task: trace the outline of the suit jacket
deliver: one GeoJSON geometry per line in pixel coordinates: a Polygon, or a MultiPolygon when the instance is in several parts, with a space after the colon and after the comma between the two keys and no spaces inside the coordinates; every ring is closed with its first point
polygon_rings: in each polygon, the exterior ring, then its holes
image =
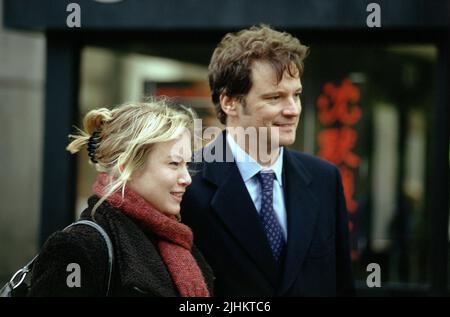
{"type": "MultiPolygon", "coordinates": [[[[79,225],[70,228],[66,231],[58,231],[48,238],[33,268],[31,283],[30,296],[105,296],[106,292],[108,265],[108,258],[106,245],[103,239],[96,230],[88,226],[79,225]],[[80,275],[81,287],[68,288],[66,281],[71,272],[66,270],[69,263],[77,263],[80,267],[80,275]]],[[[145,232],[131,219],[126,216],[119,210],[111,206],[107,202],[103,202],[96,211],[95,220],[108,234],[113,245],[114,258],[111,287],[111,296],[155,296],[169,297],[180,296],[162,259],[155,244],[155,237],[151,233],[145,232]]],[[[211,294],[213,286],[213,278],[212,271],[195,245],[191,251],[204,276],[211,294]]],[[[81,219],[92,219],[91,210],[98,200],[97,196],[93,196],[88,200],[89,207],[81,214],[81,219]]]]}
{"type": "Polygon", "coordinates": [[[353,295],[354,290],[351,266],[347,219],[347,214],[340,175],[336,167],[326,162],[314,157],[285,149],[283,160],[283,184],[287,213],[288,237],[284,261],[278,266],[273,257],[262,224],[235,162],[197,160],[202,156],[232,158],[224,131],[216,140],[196,154],[192,168],[196,174],[182,201],[182,220],[193,229],[195,242],[213,269],[215,276],[215,296],[340,296],[353,295]]]}

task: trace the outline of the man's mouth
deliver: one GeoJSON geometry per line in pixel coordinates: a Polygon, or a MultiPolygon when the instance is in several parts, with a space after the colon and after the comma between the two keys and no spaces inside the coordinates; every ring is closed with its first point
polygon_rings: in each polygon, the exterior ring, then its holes
{"type": "Polygon", "coordinates": [[[285,128],[291,128],[295,127],[295,123],[282,124],[274,123],[275,128],[276,127],[285,128]]]}

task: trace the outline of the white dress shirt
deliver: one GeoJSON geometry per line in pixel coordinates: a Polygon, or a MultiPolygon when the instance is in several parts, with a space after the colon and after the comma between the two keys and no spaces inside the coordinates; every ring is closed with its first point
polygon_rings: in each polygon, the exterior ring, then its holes
{"type": "Polygon", "coordinates": [[[228,145],[236,162],[238,168],[242,178],[258,213],[260,212],[262,196],[261,193],[261,185],[257,175],[260,171],[272,170],[275,174],[273,190],[273,196],[274,210],[277,218],[281,226],[285,241],[287,241],[287,218],[284,195],[282,178],[283,160],[283,147],[280,148],[278,157],[274,164],[268,167],[264,167],[259,164],[238,145],[232,136],[226,132],[228,145]]]}

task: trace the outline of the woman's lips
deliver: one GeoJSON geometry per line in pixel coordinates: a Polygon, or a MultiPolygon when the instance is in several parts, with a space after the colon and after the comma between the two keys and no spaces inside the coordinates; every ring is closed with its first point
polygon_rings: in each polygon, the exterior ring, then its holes
{"type": "Polygon", "coordinates": [[[170,192],[170,193],[175,200],[179,202],[183,201],[182,200],[182,197],[184,193],[185,192],[170,192]]]}

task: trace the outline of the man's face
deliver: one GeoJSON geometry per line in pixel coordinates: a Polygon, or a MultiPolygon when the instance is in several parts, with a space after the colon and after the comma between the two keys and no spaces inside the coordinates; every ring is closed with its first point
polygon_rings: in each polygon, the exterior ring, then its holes
{"type": "Polygon", "coordinates": [[[251,76],[252,80],[252,86],[245,98],[245,102],[239,106],[236,117],[232,118],[233,126],[237,126],[245,128],[252,127],[260,128],[261,127],[274,128],[276,132],[271,134],[270,138],[278,138],[278,142],[279,146],[287,146],[294,143],[301,110],[301,106],[300,95],[302,91],[302,86],[299,76],[291,77],[287,71],[283,74],[282,80],[277,84],[276,72],[268,62],[262,61],[257,61],[252,64],[251,76]]]}

